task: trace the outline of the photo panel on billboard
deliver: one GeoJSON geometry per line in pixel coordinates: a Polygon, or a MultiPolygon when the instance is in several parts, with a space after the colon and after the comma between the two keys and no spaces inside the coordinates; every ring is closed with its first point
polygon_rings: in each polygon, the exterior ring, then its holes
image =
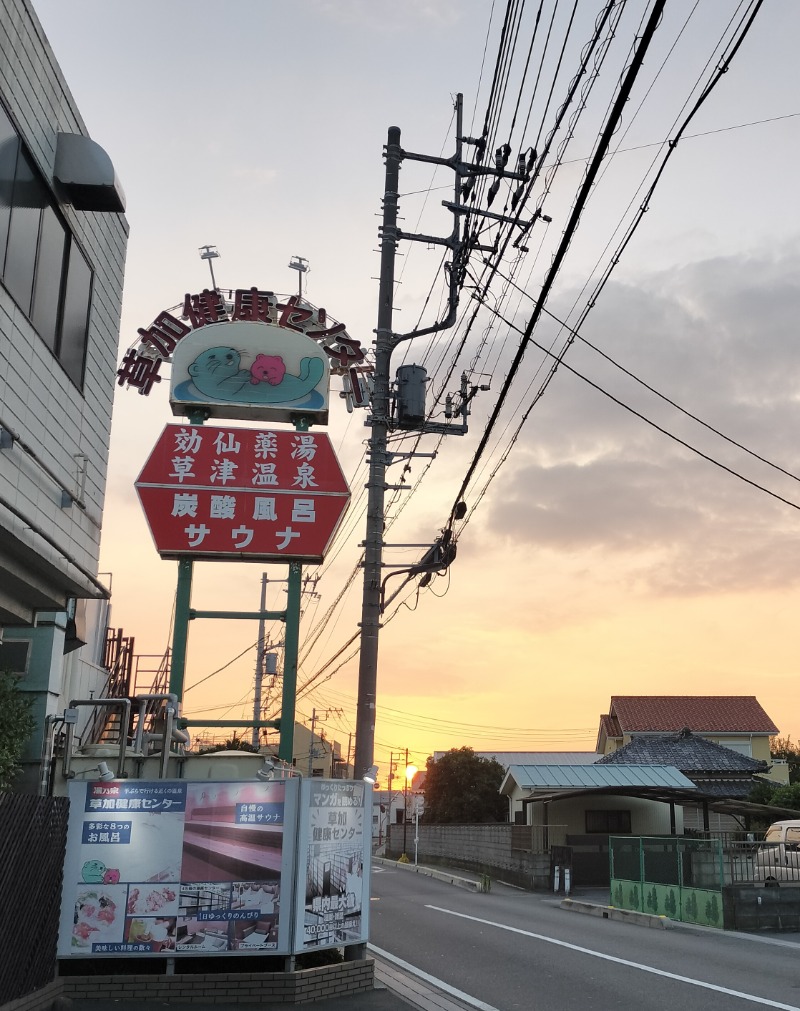
{"type": "Polygon", "coordinates": [[[280,916],[281,891],[291,895],[299,782],[195,782],[166,780],[71,783],[71,801],[58,952],[59,957],[72,956],[257,952],[288,955],[293,937],[288,915],[280,916]]]}
{"type": "Polygon", "coordinates": [[[312,780],[303,781],[300,805],[300,826],[297,857],[297,878],[294,951],[298,953],[317,949],[361,943],[368,939],[372,796],[370,785],[361,781],[312,780]]]}

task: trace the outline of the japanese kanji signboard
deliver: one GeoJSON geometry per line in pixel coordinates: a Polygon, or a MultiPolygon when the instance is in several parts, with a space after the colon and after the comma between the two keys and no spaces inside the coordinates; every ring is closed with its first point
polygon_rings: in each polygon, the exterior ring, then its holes
{"type": "Polygon", "coordinates": [[[167,424],[135,484],[158,551],[163,558],[241,558],[265,561],[321,561],[349,503],[350,492],[327,434],[283,430],[232,428],[167,424]]]}
{"type": "Polygon", "coordinates": [[[182,307],[161,311],[149,327],[138,329],[138,343],[128,349],[117,372],[119,385],[128,385],[146,396],[161,380],[160,365],[171,361],[170,396],[173,415],[188,416],[199,407],[210,417],[243,420],[290,421],[301,413],[316,424],[327,423],[329,375],[341,376],[342,393],[349,411],[369,404],[373,370],[359,341],[349,336],[344,324],[335,322],[323,308],[314,307],[299,295],[285,296],[253,287],[242,290],[206,289],[197,294],[186,293],[182,307]]]}

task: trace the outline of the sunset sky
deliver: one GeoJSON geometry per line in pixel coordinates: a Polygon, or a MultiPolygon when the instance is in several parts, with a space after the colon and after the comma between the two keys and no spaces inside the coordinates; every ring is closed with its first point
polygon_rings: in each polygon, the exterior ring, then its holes
{"type": "MultiPolygon", "coordinates": [[[[800,737],[798,665],[800,594],[800,353],[800,246],[796,170],[800,157],[800,106],[795,68],[800,5],[766,0],[750,32],[672,154],[638,229],[540,398],[551,360],[536,344],[560,353],[569,334],[545,313],[464,496],[468,509],[451,569],[421,590],[411,581],[388,609],[380,647],[376,757],[385,778],[391,753],[406,752],[420,766],[431,752],[467,744],[478,750],[593,750],[601,715],[614,694],[755,694],[784,734],[800,737]]],[[[484,123],[506,5],[479,0],[380,2],[373,0],[178,0],[112,4],[104,0],[33,0],[35,8],[91,134],[110,154],[127,196],[130,229],[119,358],[157,314],[210,284],[198,247],[216,244],[218,284],[294,292],[293,255],[308,258],[307,295],[368,346],[376,326],[379,224],[387,127],[398,125],[407,151],[453,154],[453,97],[464,93],[465,131],[476,137],[484,123]]],[[[472,329],[466,327],[483,264],[474,253],[455,331],[410,342],[392,361],[424,364],[430,373],[429,404],[452,362],[451,392],[463,370],[480,386],[466,436],[423,437],[416,458],[393,465],[387,479],[415,489],[388,496],[388,544],[431,544],[447,521],[572,210],[574,196],[649,5],[633,0],[622,7],[615,40],[566,145],[566,127],[556,138],[528,210],[541,198],[543,215],[526,238],[526,256],[507,250],[472,329]]],[[[742,14],[739,3],[670,0],[545,308],[574,327],[631,222],[671,139],[718,65],[742,14]]],[[[334,394],[329,430],[352,488],[353,502],[339,539],[304,602],[298,714],[347,746],[354,729],[358,658],[346,644],[360,621],[361,575],[356,569],[365,521],[364,412],[349,415],[334,394]]],[[[177,566],[157,556],[132,486],[170,411],[164,383],[148,397],[117,388],[100,569],[113,581],[112,623],[135,637],[139,654],[162,654],[168,645],[177,566]]],[[[251,713],[257,629],[253,622],[205,622],[191,630],[184,714],[232,718],[251,713]]],[[[556,64],[546,61],[530,113],[532,83],[516,105],[538,3],[524,9],[493,143],[540,150],[604,3],[582,0],[547,112],[543,109],[556,64]]],[[[441,247],[400,243],[395,330],[432,323],[444,300],[441,247]]],[[[406,161],[401,172],[401,228],[430,235],[449,234],[452,172],[406,161]]],[[[257,609],[263,565],[208,563],[196,567],[193,607],[257,609]]],[[[285,568],[270,566],[268,605],[280,607],[285,568]]],[[[414,563],[425,549],[388,548],[385,561],[414,563]]],[[[552,37],[564,38],[568,11],[558,6],[552,37]]],[[[538,40],[532,51],[529,80],[538,72],[538,40]]],[[[504,188],[491,210],[503,211],[504,188]]]]}

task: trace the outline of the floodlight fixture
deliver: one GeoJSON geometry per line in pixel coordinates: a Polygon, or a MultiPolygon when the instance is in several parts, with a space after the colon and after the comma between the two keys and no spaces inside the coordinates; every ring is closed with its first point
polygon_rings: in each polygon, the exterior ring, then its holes
{"type": "Polygon", "coordinates": [[[265,755],[262,767],[256,771],[256,778],[262,781],[270,781],[274,778],[276,770],[276,763],[274,758],[265,755]]]}

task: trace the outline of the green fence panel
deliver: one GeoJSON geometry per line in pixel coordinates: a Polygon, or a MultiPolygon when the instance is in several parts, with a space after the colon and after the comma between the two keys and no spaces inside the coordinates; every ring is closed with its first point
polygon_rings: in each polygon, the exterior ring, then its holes
{"type": "Polygon", "coordinates": [[[641,881],[641,848],[642,842],[640,838],[628,836],[624,837],[612,836],[609,839],[609,847],[611,878],[636,881],[641,881]]]}
{"type": "Polygon", "coordinates": [[[715,927],[722,927],[722,902],[721,891],[697,888],[684,887],[681,891],[681,898],[680,921],[715,927]]]}
{"type": "Polygon", "coordinates": [[[723,866],[721,845],[718,839],[688,839],[681,837],[627,837],[609,838],[611,904],[617,908],[644,912],[681,921],[722,928],[722,900],[723,866]]]}
{"type": "Polygon", "coordinates": [[[612,878],[611,883],[611,904],[617,908],[642,911],[642,885],[641,881],[612,878]]]}

